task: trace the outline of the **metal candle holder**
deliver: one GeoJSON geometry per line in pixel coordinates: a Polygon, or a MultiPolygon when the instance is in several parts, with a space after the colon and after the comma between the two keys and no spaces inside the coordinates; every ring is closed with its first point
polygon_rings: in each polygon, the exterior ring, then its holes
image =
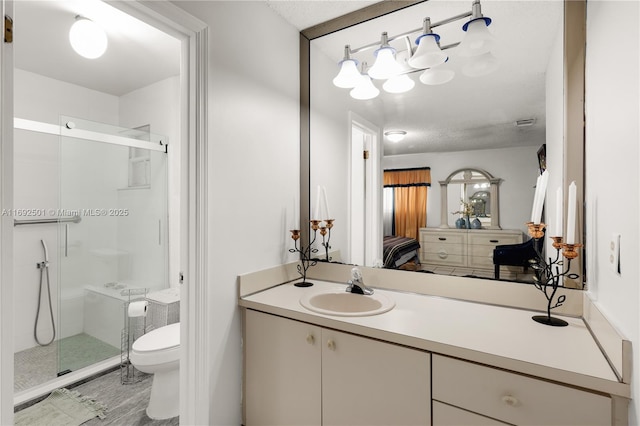
{"type": "MultiPolygon", "coordinates": [[[[530,265],[535,272],[534,280],[534,284],[545,296],[547,300],[547,315],[539,315],[531,317],[534,321],[551,326],[561,327],[569,325],[566,321],[551,316],[551,310],[562,305],[566,299],[566,295],[561,295],[554,300],[557,290],[559,286],[564,287],[564,285],[560,285],[560,281],[565,277],[572,279],[576,279],[580,276],[574,273],[570,273],[570,268],[571,260],[578,256],[577,248],[582,247],[582,244],[569,244],[563,242],[563,237],[554,236],[550,238],[554,241],[553,246],[556,250],[556,256],[553,261],[550,256],[546,262],[543,256],[536,247],[537,258],[529,260],[530,265]],[[564,260],[559,256],[562,252],[562,257],[566,259],[566,268],[563,272],[564,260]]],[[[536,240],[540,240],[544,235],[544,229],[546,225],[542,223],[535,225],[532,221],[527,223],[529,235],[536,240]]]]}
{"type": "Polygon", "coordinates": [[[322,237],[322,241],[321,245],[325,248],[325,259],[328,263],[331,259],[329,255],[329,249],[331,248],[330,244],[331,232],[335,219],[325,219],[326,225],[319,228],[320,234],[322,237]]]}
{"type": "Polygon", "coordinates": [[[313,232],[312,239],[307,247],[298,246],[298,242],[300,238],[300,230],[290,230],[292,239],[294,240],[294,248],[288,250],[292,253],[299,253],[300,257],[300,264],[297,265],[297,270],[302,277],[302,281],[293,285],[300,287],[308,287],[314,284],[305,280],[308,268],[317,264],[318,259],[312,256],[320,250],[313,247],[317,237],[318,229],[322,238],[322,245],[325,249],[326,261],[330,261],[329,255],[331,231],[335,219],[326,219],[326,226],[321,226],[322,220],[310,220],[311,228],[313,232]]]}

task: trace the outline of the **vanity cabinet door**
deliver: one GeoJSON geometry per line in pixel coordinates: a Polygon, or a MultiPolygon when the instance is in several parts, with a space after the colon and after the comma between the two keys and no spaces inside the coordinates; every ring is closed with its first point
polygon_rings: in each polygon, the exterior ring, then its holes
{"type": "Polygon", "coordinates": [[[245,310],[245,331],[244,350],[245,358],[244,396],[245,426],[263,425],[296,426],[321,424],[321,328],[316,326],[250,310],[245,310]]]}
{"type": "Polygon", "coordinates": [[[430,353],[331,330],[322,329],[322,374],[323,424],[332,426],[347,425],[351,426],[360,425],[374,426],[429,425],[431,421],[430,406],[430,353]]]}

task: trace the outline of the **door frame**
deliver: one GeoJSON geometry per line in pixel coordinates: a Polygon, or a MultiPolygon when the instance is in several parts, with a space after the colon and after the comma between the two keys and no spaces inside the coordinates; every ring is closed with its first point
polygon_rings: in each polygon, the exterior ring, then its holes
{"type": "MultiPolygon", "coordinates": [[[[207,134],[208,28],[206,24],[166,0],[150,2],[142,0],[104,0],[109,4],[181,40],[181,71],[180,139],[180,190],[181,217],[180,224],[180,270],[183,277],[181,289],[180,421],[184,424],[209,424],[209,360],[210,348],[209,315],[206,304],[208,299],[207,236],[208,201],[207,190],[208,166],[207,134]]],[[[5,214],[1,219],[0,232],[0,425],[13,423],[13,251],[13,218],[5,214]]],[[[13,208],[13,45],[5,42],[0,48],[0,157],[0,210],[13,208]]],[[[13,17],[13,0],[1,0],[2,15],[13,17]]]]}
{"type": "MultiPolygon", "coordinates": [[[[368,159],[364,160],[364,217],[354,217],[353,210],[351,203],[356,202],[357,194],[353,193],[353,185],[349,185],[349,197],[350,202],[348,214],[349,236],[353,234],[354,224],[364,221],[364,265],[374,266],[382,257],[382,166],[381,131],[378,126],[355,113],[350,110],[349,115],[349,145],[351,154],[349,175],[352,182],[353,176],[360,168],[354,162],[363,161],[361,157],[356,157],[353,153],[353,127],[359,128],[370,140],[366,149],[368,153],[368,159]]],[[[348,246],[350,257],[353,250],[353,238],[349,238],[348,246]]]]}

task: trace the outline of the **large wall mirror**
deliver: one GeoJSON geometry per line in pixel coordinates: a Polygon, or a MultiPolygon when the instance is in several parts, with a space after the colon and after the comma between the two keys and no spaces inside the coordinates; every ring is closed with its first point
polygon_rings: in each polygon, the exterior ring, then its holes
{"type": "MultiPolygon", "coordinates": [[[[490,61],[474,62],[461,54],[459,45],[465,34],[461,27],[471,18],[453,19],[472,12],[472,1],[431,0],[416,2],[382,2],[301,32],[301,220],[334,219],[330,245],[342,262],[370,266],[378,265],[382,256],[383,224],[383,170],[430,168],[424,228],[440,228],[444,216],[451,225],[455,220],[439,185],[459,169],[483,170],[495,178],[494,194],[489,187],[483,194],[491,200],[482,228],[520,231],[526,241],[526,223],[530,219],[537,178],[540,172],[539,150],[546,146],[544,167],[549,171],[549,193],[573,180],[581,182],[583,162],[582,141],[568,135],[571,116],[582,117],[582,102],[572,103],[571,96],[581,99],[580,84],[571,83],[584,78],[582,73],[571,76],[571,58],[567,59],[569,26],[582,26],[584,21],[571,22],[567,11],[571,2],[482,0],[481,13],[492,20],[489,30],[493,36],[490,61]],[[348,44],[349,58],[357,60],[357,70],[366,72],[374,63],[385,33],[391,47],[395,49],[397,62],[405,66],[416,48],[415,41],[424,27],[424,19],[429,17],[433,33],[440,35],[439,44],[450,59],[440,66],[454,78],[444,84],[423,84],[423,80],[432,83],[434,76],[423,77],[423,69],[405,73],[414,88],[404,93],[387,92],[381,79],[371,81],[380,94],[370,99],[355,99],[350,88],[339,88],[333,83],[348,44]],[[331,209],[330,218],[318,217],[314,202],[319,193],[325,194],[331,209]],[[385,134],[394,131],[405,132],[403,141],[392,141],[385,134]],[[499,226],[492,226],[491,216],[499,219],[499,226]]],[[[557,210],[554,197],[548,197],[545,210],[557,210]]]]}

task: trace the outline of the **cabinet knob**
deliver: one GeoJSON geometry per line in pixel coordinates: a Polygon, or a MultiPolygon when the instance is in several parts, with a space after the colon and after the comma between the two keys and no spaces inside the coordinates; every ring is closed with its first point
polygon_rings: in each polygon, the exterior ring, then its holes
{"type": "Polygon", "coordinates": [[[312,346],[315,342],[315,338],[313,334],[309,333],[306,338],[307,343],[312,344],[312,346]]]}
{"type": "Polygon", "coordinates": [[[502,397],[502,401],[507,405],[514,407],[518,405],[519,405],[519,400],[515,397],[511,395],[506,395],[502,397]]]}
{"type": "Polygon", "coordinates": [[[449,256],[448,255],[447,251],[443,250],[439,250],[437,254],[441,259],[445,259],[449,256]]]}
{"type": "Polygon", "coordinates": [[[327,347],[332,351],[336,349],[336,345],[334,341],[331,339],[330,338],[327,342],[327,347]]]}

